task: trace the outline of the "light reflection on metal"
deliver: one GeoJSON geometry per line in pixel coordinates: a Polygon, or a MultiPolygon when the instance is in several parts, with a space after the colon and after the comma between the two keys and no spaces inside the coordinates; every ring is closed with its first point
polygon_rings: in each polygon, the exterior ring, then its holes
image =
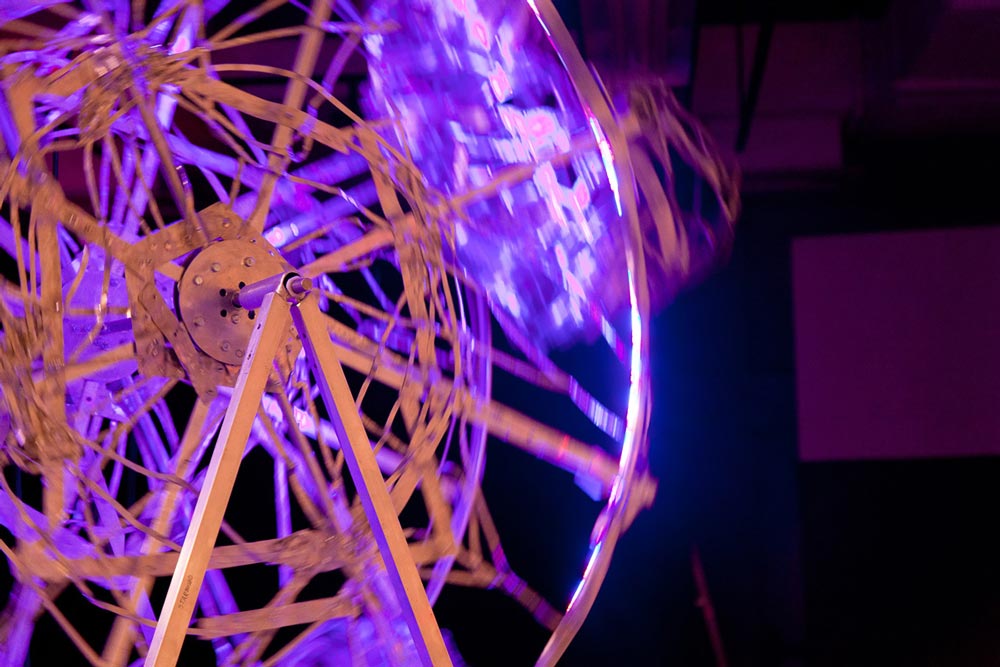
{"type": "Polygon", "coordinates": [[[432,603],[446,584],[501,589],[521,603],[553,635],[538,664],[557,662],[594,602],[619,536],[656,492],[646,468],[650,285],[670,296],[726,251],[736,204],[728,173],[697,126],[659,89],[635,89],[628,108],[614,109],[580,58],[548,0],[373,0],[363,12],[345,0],[261,4],[259,17],[242,2],[179,0],[137,3],[17,3],[0,6],[0,488],[0,523],[14,538],[0,546],[17,578],[0,625],[0,665],[22,665],[46,644],[35,623],[47,613],[88,664],[112,667],[171,663],[185,637],[209,640],[219,664],[294,667],[320,658],[359,666],[461,663],[454,647],[444,650],[416,576],[432,603]],[[584,493],[603,504],[578,586],[562,600],[546,601],[509,564],[481,488],[490,436],[574,476],[584,493]],[[620,362],[606,380],[625,394],[606,405],[547,354],[554,348],[601,338],[620,362]],[[671,177],[674,160],[690,164],[718,201],[718,218],[680,208],[671,177]],[[274,519],[230,526],[197,498],[228,498],[233,478],[237,503],[263,498],[274,519]],[[368,119],[333,94],[345,67],[355,60],[369,65],[368,119]],[[266,564],[276,571],[257,583],[270,599],[265,608],[242,608],[227,569],[266,564]],[[549,392],[552,403],[519,413],[493,392],[493,377],[502,374],[506,384],[549,392]],[[108,613],[83,633],[59,609],[82,599],[108,613]],[[266,469],[271,489],[240,489],[240,453],[266,469]],[[283,102],[257,97],[245,85],[248,75],[286,86],[283,102]],[[294,332],[249,307],[275,301],[299,322],[294,332]],[[169,610],[157,609],[154,584],[172,575],[169,610]],[[267,322],[269,355],[254,363],[257,332],[267,322]],[[277,632],[292,624],[307,628],[290,640],[277,632]],[[426,517],[410,521],[402,508],[417,505],[426,517]],[[295,60],[286,70],[272,56],[292,52],[295,60]],[[292,305],[309,292],[309,315],[292,305]],[[492,313],[508,340],[494,340],[492,313]],[[304,353],[297,334],[307,329],[312,338],[304,353]],[[598,429],[567,426],[580,416],[598,429]],[[316,583],[334,570],[340,584],[316,583]],[[331,403],[319,409],[316,386],[331,403]],[[213,542],[219,528],[231,545],[213,542]]]}

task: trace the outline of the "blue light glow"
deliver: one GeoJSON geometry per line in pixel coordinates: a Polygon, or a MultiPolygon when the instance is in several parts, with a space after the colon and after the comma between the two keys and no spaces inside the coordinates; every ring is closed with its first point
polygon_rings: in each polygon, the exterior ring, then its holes
{"type": "Polygon", "coordinates": [[[620,217],[623,214],[619,184],[614,162],[614,156],[609,142],[600,127],[598,120],[587,110],[590,125],[598,144],[604,166],[610,182],[610,186],[614,194],[617,212],[620,217]]]}

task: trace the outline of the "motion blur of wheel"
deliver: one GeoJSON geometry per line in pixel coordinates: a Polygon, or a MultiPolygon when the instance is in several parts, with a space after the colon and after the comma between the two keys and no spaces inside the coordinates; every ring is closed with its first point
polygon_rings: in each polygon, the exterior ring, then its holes
{"type": "MultiPolygon", "coordinates": [[[[406,540],[407,564],[419,573],[431,604],[450,586],[497,589],[512,597],[550,634],[538,664],[555,664],[581,625],[603,581],[619,536],[656,490],[646,471],[649,244],[669,245],[662,216],[674,212],[648,157],[632,163],[652,116],[620,118],[578,54],[548,0],[234,1],[16,0],[0,4],[0,357],[0,545],[9,566],[9,596],[0,620],[0,665],[21,666],[70,643],[79,657],[64,664],[131,665],[145,660],[196,505],[263,311],[247,305],[246,289],[283,274],[307,279],[406,540]],[[576,484],[594,519],[568,568],[578,572],[578,585],[549,600],[508,561],[483,488],[489,448],[525,451],[576,484]],[[608,363],[596,383],[588,360],[559,351],[580,344],[608,363]]],[[[390,574],[400,566],[380,551],[338,433],[345,416],[328,407],[296,327],[283,332],[218,538],[211,550],[179,665],[430,665],[390,574]]],[[[555,501],[518,530],[562,522],[555,501]]],[[[517,496],[521,478],[493,485],[517,496]]],[[[676,216],[676,238],[694,247],[676,216]]],[[[462,661],[446,631],[449,660],[462,661]]]]}

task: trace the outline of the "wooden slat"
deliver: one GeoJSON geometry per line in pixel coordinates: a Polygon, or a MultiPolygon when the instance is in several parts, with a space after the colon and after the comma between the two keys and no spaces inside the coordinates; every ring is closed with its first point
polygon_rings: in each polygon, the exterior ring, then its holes
{"type": "Polygon", "coordinates": [[[184,639],[232,490],[236,476],[277,352],[284,343],[290,322],[288,302],[273,293],[267,296],[259,313],[259,323],[252,336],[246,358],[240,372],[191,521],[145,665],[149,667],[174,667],[184,639]]]}
{"type": "Polygon", "coordinates": [[[316,621],[357,616],[358,607],[340,596],[330,598],[300,602],[218,616],[201,618],[190,633],[206,639],[229,636],[237,634],[312,623],[316,621]]]}
{"type": "Polygon", "coordinates": [[[343,453],[394,588],[419,656],[425,667],[450,667],[452,663],[407,543],[358,411],[344,372],[329,336],[326,319],[319,309],[315,295],[311,295],[291,311],[300,333],[309,362],[341,443],[343,453]]]}

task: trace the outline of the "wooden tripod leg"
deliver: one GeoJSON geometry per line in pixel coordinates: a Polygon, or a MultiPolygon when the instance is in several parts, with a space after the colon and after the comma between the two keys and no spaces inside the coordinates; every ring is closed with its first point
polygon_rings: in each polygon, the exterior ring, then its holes
{"type": "Polygon", "coordinates": [[[238,469],[278,350],[287,338],[290,322],[290,306],[282,296],[272,293],[266,296],[258,314],[258,324],[253,333],[217,441],[192,517],[145,663],[146,667],[175,667],[184,639],[233,487],[238,469]]]}
{"type": "Polygon", "coordinates": [[[344,456],[409,628],[424,667],[451,667],[452,663],[394,508],[342,367],[330,338],[324,315],[319,311],[315,295],[310,295],[292,309],[292,317],[303,341],[306,354],[339,439],[344,456]]]}
{"type": "MultiPolygon", "coordinates": [[[[176,474],[185,479],[189,473],[190,461],[195,450],[205,436],[204,430],[211,410],[208,402],[199,400],[194,407],[178,449],[176,474]]],[[[124,616],[119,616],[115,621],[102,655],[108,667],[124,667],[128,662],[138,631],[138,625],[124,616]]],[[[161,506],[152,525],[154,531],[161,534],[168,534],[180,500],[181,486],[167,483],[161,506]]],[[[129,598],[129,609],[138,610],[140,601],[147,599],[154,580],[154,576],[146,575],[135,579],[129,598]]],[[[154,553],[161,550],[152,538],[147,538],[142,547],[142,553],[154,553]]]]}

